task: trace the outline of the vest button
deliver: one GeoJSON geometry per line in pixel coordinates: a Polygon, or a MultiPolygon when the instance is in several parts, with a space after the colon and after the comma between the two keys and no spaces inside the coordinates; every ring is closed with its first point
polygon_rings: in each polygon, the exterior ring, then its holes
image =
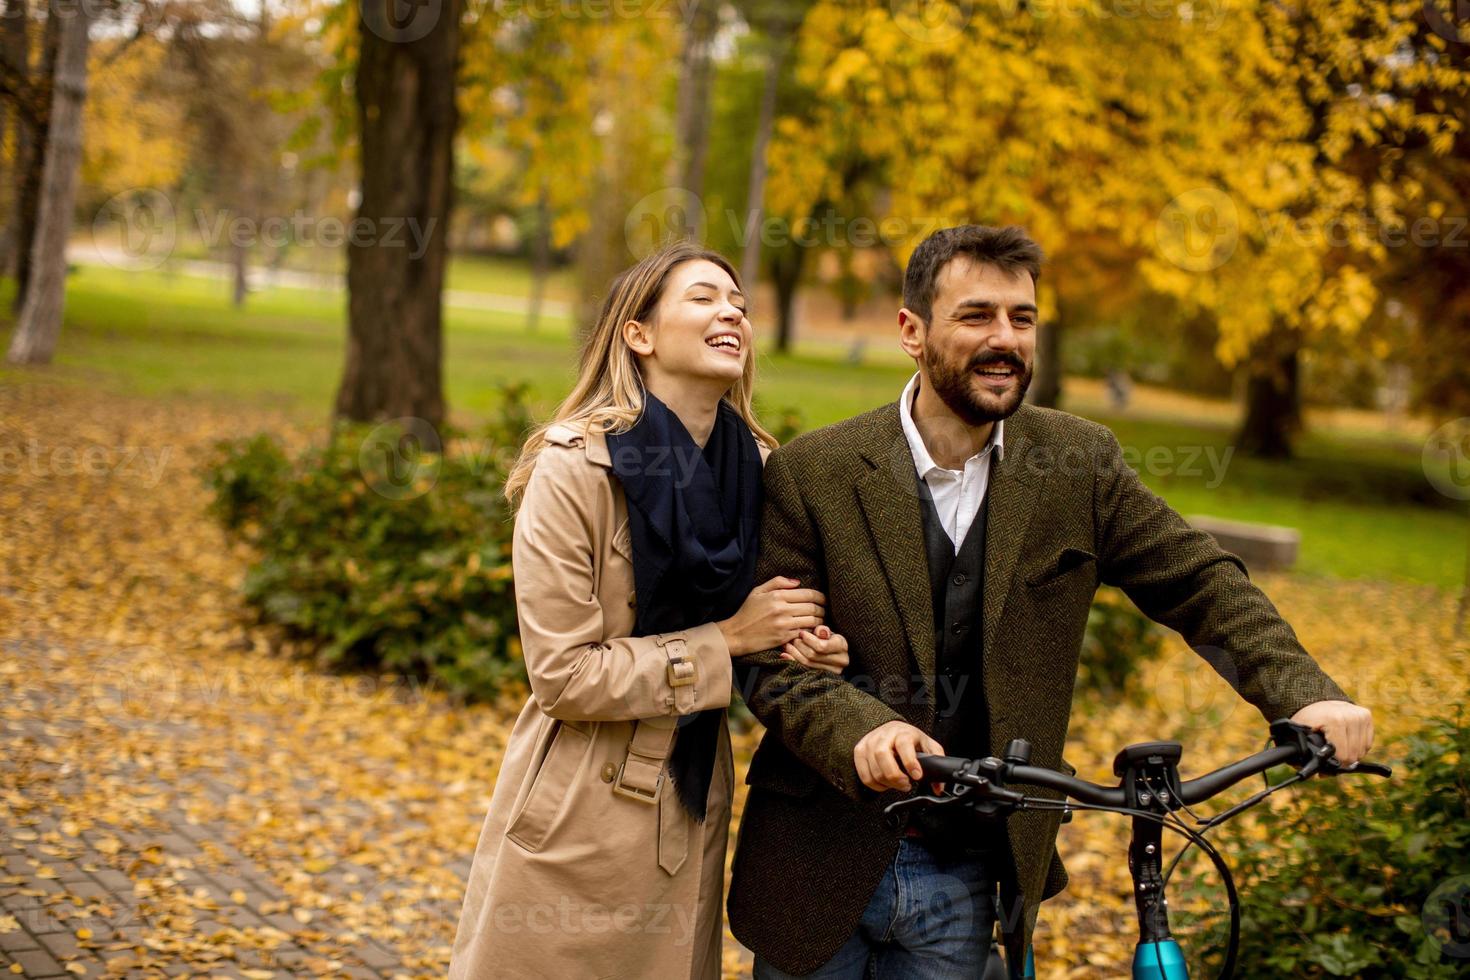
{"type": "Polygon", "coordinates": [[[967,574],[962,573],[958,573],[953,576],[952,581],[953,585],[958,586],[962,586],[966,584],[968,580],[967,574]]]}
{"type": "Polygon", "coordinates": [[[616,769],[615,765],[611,763],[606,763],[601,770],[601,777],[604,782],[612,783],[616,775],[616,769]]]}
{"type": "Polygon", "coordinates": [[[952,625],[952,633],[957,636],[961,635],[965,632],[965,627],[963,623],[958,622],[952,625]]]}

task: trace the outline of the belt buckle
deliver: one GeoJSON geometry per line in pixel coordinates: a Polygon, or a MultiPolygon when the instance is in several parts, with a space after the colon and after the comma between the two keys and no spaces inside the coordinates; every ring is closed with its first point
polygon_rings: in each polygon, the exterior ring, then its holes
{"type": "Polygon", "coordinates": [[[625,767],[625,763],[619,766],[617,775],[612,785],[612,789],[614,793],[648,804],[656,803],[664,775],[661,769],[655,780],[654,788],[647,791],[623,784],[623,779],[625,767]]]}
{"type": "Polygon", "coordinates": [[[697,670],[694,662],[685,658],[671,659],[666,663],[666,674],[669,685],[674,688],[696,684],[697,670]]]}

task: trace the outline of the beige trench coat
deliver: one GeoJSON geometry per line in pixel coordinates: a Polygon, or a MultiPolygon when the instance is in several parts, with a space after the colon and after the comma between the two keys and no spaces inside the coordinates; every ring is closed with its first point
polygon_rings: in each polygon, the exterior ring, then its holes
{"type": "Polygon", "coordinates": [[[626,502],[611,467],[605,436],[557,426],[550,429],[517,515],[512,554],[521,641],[533,694],[512,729],[475,852],[452,953],[449,980],[719,977],[723,934],[723,883],[733,777],[728,731],[722,728],[705,821],[699,824],[684,811],[663,771],[679,716],[731,703],[732,665],[727,645],[715,623],[654,637],[632,638],[636,601],[626,502]]]}

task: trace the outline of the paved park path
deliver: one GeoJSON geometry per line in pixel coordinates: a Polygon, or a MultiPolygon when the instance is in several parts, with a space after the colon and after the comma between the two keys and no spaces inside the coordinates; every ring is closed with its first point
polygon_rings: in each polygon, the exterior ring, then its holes
{"type": "MultiPolygon", "coordinates": [[[[232,405],[130,398],[85,387],[26,384],[0,390],[0,977],[444,977],[469,865],[520,694],[493,705],[460,706],[438,688],[402,678],[332,672],[254,617],[240,599],[249,553],[227,539],[205,511],[209,496],[198,471],[216,440],[273,431],[294,451],[319,435],[288,419],[232,405]]],[[[740,977],[749,958],[727,935],[726,976],[740,977]]]]}
{"type": "MultiPolygon", "coordinates": [[[[420,964],[408,964],[394,942],[380,942],[331,912],[303,905],[283,889],[276,870],[241,853],[233,823],[201,817],[240,804],[239,791],[254,767],[271,764],[273,746],[247,741],[235,749],[182,765],[193,742],[215,743],[185,711],[138,717],[105,712],[123,700],[162,695],[161,708],[185,691],[140,689],[99,676],[88,690],[67,681],[35,682],[67,675],[63,662],[75,652],[42,640],[6,640],[0,649],[7,699],[0,731],[0,781],[8,797],[24,785],[24,801],[6,800],[12,819],[0,833],[0,968],[28,977],[101,976],[224,976],[328,975],[371,978],[434,975],[420,964]],[[82,827],[75,803],[106,791],[117,810],[82,827]],[[119,750],[110,759],[74,764],[78,749],[97,736],[119,750]],[[100,709],[90,720],[69,708],[90,702],[100,709]],[[162,746],[164,750],[129,756],[128,744],[162,746]]],[[[346,861],[313,877],[318,892],[340,896],[349,907],[393,903],[396,883],[375,868],[346,861]]],[[[419,895],[408,909],[416,918],[438,915],[443,923],[457,917],[457,902],[448,893],[435,902],[419,895]]],[[[319,796],[331,787],[300,785],[303,799],[319,796]]],[[[106,657],[111,666],[125,672],[127,657],[106,657]]],[[[467,856],[450,867],[460,877],[468,871],[467,856]]],[[[367,809],[366,804],[347,804],[346,812],[367,809]]],[[[409,929],[397,938],[419,939],[409,929]]]]}

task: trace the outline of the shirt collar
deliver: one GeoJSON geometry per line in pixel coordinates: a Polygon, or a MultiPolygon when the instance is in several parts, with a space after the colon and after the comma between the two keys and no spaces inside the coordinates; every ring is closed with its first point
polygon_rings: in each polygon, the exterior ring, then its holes
{"type": "MultiPolygon", "coordinates": [[[[912,454],[920,478],[924,480],[934,469],[942,469],[932,458],[913,420],[912,405],[919,387],[920,375],[917,371],[905,387],[900,398],[900,411],[901,425],[912,454]]],[[[1004,420],[998,420],[994,425],[987,443],[969,459],[980,459],[993,449],[998,460],[1004,458],[1003,432],[1004,420]]]]}

